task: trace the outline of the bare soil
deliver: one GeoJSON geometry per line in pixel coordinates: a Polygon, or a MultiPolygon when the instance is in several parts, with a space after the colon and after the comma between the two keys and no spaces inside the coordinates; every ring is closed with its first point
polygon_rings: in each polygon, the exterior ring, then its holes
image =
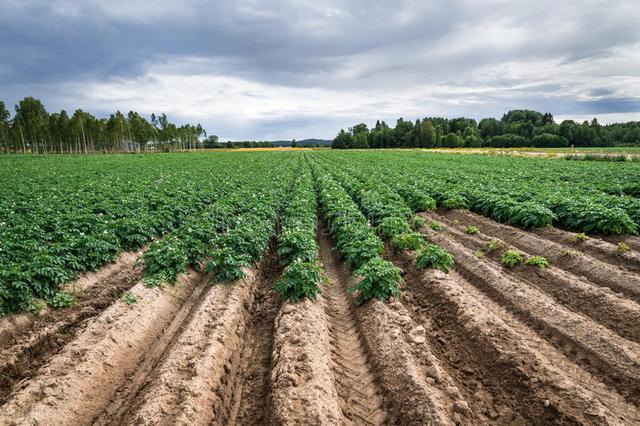
{"type": "Polygon", "coordinates": [[[322,221],[317,239],[327,281],[316,301],[281,302],[272,288],[283,270],[273,248],[258,266],[245,270],[246,277],[231,284],[211,284],[208,276],[192,271],[180,277],[175,287],[149,288],[139,282],[140,271],[125,261],[86,279],[76,307],[25,319],[15,316],[1,324],[0,357],[0,425],[35,424],[138,424],[161,425],[226,424],[235,425],[275,424],[542,425],[555,424],[640,425],[640,279],[635,252],[618,253],[616,244],[595,238],[576,245],[572,233],[554,229],[527,232],[466,212],[423,213],[423,217],[443,223],[443,231],[422,230],[427,238],[452,252],[457,264],[450,273],[416,270],[412,253],[386,250],[385,256],[403,269],[402,296],[397,300],[369,301],[359,306],[348,289],[358,281],[338,255],[322,221]],[[499,262],[505,249],[518,249],[525,256],[541,254],[550,260],[550,268],[542,269],[524,265],[508,269],[499,262]],[[137,302],[128,306],[119,296],[129,288],[137,302]],[[466,225],[477,225],[481,232],[472,235],[464,232],[466,225]],[[499,250],[488,250],[489,241],[497,241],[499,250]]]}

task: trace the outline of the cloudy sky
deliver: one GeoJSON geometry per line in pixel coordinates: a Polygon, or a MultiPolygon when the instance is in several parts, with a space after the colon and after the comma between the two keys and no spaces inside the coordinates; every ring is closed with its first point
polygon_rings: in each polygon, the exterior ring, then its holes
{"type": "Polygon", "coordinates": [[[13,106],[23,96],[38,96],[50,110],[82,108],[100,116],[113,111],[166,112],[174,122],[201,122],[209,132],[226,139],[282,139],[314,137],[332,138],[338,129],[363,121],[372,124],[379,118],[394,124],[397,117],[411,119],[427,116],[499,117],[509,109],[526,108],[552,112],[557,119],[598,117],[601,122],[640,120],[640,7],[635,0],[622,1],[416,0],[330,0],[321,2],[262,0],[223,1],[203,0],[0,0],[0,99],[13,106]]]}

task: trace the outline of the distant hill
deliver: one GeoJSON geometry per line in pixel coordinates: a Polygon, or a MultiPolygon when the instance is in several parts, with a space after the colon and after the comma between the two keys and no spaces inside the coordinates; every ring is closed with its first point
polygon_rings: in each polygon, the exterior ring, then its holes
{"type": "MultiPolygon", "coordinates": [[[[324,146],[329,146],[332,142],[331,140],[317,139],[312,138],[310,139],[296,140],[297,145],[302,147],[319,145],[324,146]]],[[[274,146],[279,147],[291,146],[292,140],[279,140],[277,141],[271,141],[274,146]]]]}

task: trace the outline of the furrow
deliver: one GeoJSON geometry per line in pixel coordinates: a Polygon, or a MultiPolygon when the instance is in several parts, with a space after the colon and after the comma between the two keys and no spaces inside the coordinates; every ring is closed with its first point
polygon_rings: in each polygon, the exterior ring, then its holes
{"type": "Polygon", "coordinates": [[[419,340],[411,341],[407,331],[403,330],[398,324],[403,324],[412,329],[416,327],[404,321],[408,318],[401,310],[401,306],[395,304],[395,310],[380,301],[371,301],[359,307],[353,307],[353,298],[347,294],[347,289],[356,283],[346,266],[332,249],[333,242],[328,236],[328,232],[321,222],[318,235],[320,257],[329,280],[326,286],[324,303],[331,341],[338,344],[332,346],[334,378],[342,404],[350,404],[354,396],[354,386],[358,388],[359,394],[357,400],[359,405],[365,407],[366,416],[349,417],[348,406],[342,408],[346,418],[355,423],[416,424],[453,425],[454,419],[463,424],[470,424],[467,415],[454,412],[455,403],[460,401],[460,394],[452,386],[448,394],[443,383],[437,383],[426,375],[423,364],[440,371],[436,360],[419,340]],[[344,343],[335,339],[336,329],[334,319],[343,319],[345,314],[354,321],[357,338],[347,338],[349,345],[339,346],[344,343]],[[364,366],[370,374],[356,378],[360,380],[343,380],[346,371],[345,366],[354,371],[361,371],[364,366]],[[413,356],[414,350],[420,353],[421,363],[413,356]],[[361,349],[354,351],[354,347],[361,349]]]}
{"type": "MultiPolygon", "coordinates": [[[[634,301],[613,293],[609,288],[597,286],[583,277],[579,277],[556,267],[553,263],[550,267],[541,269],[534,266],[520,265],[510,268],[503,268],[504,272],[533,284],[566,306],[590,317],[627,339],[640,343],[640,305],[634,301]]],[[[456,240],[469,249],[474,251],[474,255],[493,260],[499,266],[503,251],[513,247],[502,241],[485,235],[482,230],[477,234],[468,234],[463,231],[466,223],[462,222],[457,225],[440,216],[429,214],[430,218],[439,220],[447,236],[456,240]],[[493,250],[487,247],[490,242],[498,242],[501,248],[493,250]]],[[[424,228],[422,232],[430,232],[424,228]]]]}
{"type": "Polygon", "coordinates": [[[0,403],[9,394],[16,383],[29,378],[37,374],[39,368],[71,341],[86,327],[89,322],[118,300],[122,293],[132,287],[139,280],[141,273],[140,268],[134,268],[132,264],[121,264],[116,268],[110,268],[110,273],[101,275],[99,281],[92,285],[88,286],[74,307],[59,311],[51,311],[38,317],[32,316],[29,328],[29,332],[20,334],[12,339],[13,344],[0,351],[0,403]]]}
{"type": "Polygon", "coordinates": [[[149,288],[139,283],[130,290],[138,302],[130,306],[121,301],[112,305],[88,325],[74,340],[70,342],[44,366],[39,371],[37,375],[17,387],[0,409],[1,424],[46,424],[50,425],[87,424],[108,405],[122,385],[137,369],[148,351],[152,350],[194,290],[193,277],[183,276],[175,287],[167,289],[149,288]]]}
{"type": "Polygon", "coordinates": [[[634,424],[640,421],[640,414],[636,406],[627,402],[623,396],[576,364],[519,319],[512,312],[489,297],[455,271],[445,274],[436,270],[418,271],[412,266],[412,259],[405,255],[396,255],[395,260],[405,268],[407,284],[401,299],[412,315],[428,326],[427,337],[439,358],[445,360],[443,364],[457,381],[464,384],[463,390],[479,423],[502,424],[578,424],[621,425],[634,424]]]}
{"type": "Polygon", "coordinates": [[[116,261],[103,267],[99,270],[81,274],[79,278],[63,286],[63,289],[76,297],[77,305],[72,309],[65,309],[62,313],[46,308],[37,315],[29,313],[12,314],[0,319],[0,350],[3,351],[36,334],[53,323],[67,320],[64,314],[81,310],[96,303],[102,304],[94,300],[108,293],[105,289],[110,287],[123,288],[131,287],[135,282],[131,283],[131,276],[139,278],[140,273],[139,269],[135,268],[135,263],[142,251],[134,252],[124,252],[119,255],[116,261]]]}
{"type": "Polygon", "coordinates": [[[459,243],[439,234],[432,234],[427,237],[452,253],[457,261],[456,268],[460,270],[464,276],[493,298],[508,307],[533,326],[542,329],[549,339],[556,340],[575,360],[582,360],[585,365],[589,365],[606,381],[614,386],[632,401],[637,402],[640,396],[640,345],[626,340],[585,316],[573,312],[560,305],[550,296],[524,281],[513,278],[489,262],[473,255],[471,251],[459,243]]]}
{"type": "Polygon", "coordinates": [[[608,287],[617,292],[621,292],[640,302],[640,275],[626,271],[617,266],[602,261],[554,242],[546,240],[534,235],[513,227],[501,224],[470,212],[458,210],[452,210],[445,213],[446,218],[472,224],[477,226],[487,235],[501,239],[518,248],[534,255],[542,255],[557,265],[561,265],[562,269],[580,276],[584,276],[592,282],[599,285],[608,287]],[[568,249],[572,253],[567,253],[568,249]]]}
{"type": "Polygon", "coordinates": [[[532,230],[530,232],[546,240],[559,243],[569,248],[575,248],[600,260],[608,263],[624,267],[634,272],[640,272],[640,253],[637,248],[631,250],[626,252],[622,252],[619,246],[600,238],[589,238],[580,242],[576,233],[567,231],[552,227],[546,227],[532,230]]]}

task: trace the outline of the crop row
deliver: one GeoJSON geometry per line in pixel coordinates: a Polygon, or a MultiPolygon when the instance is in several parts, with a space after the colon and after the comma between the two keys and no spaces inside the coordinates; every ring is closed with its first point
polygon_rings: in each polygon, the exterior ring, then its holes
{"type": "MultiPolygon", "coordinates": [[[[224,209],[216,211],[212,207],[216,200],[226,197],[238,197],[238,191],[252,181],[260,182],[264,173],[274,168],[273,157],[245,157],[231,154],[224,157],[163,156],[153,157],[107,157],[57,158],[55,162],[49,157],[24,162],[25,171],[23,179],[14,174],[0,190],[0,316],[13,311],[39,308],[44,301],[56,307],[74,302],[70,296],[60,291],[61,285],[73,279],[83,271],[94,270],[115,259],[119,251],[136,249],[177,228],[182,229],[178,234],[167,237],[169,242],[192,237],[183,247],[188,247],[188,263],[194,263],[198,253],[204,249],[206,235],[214,233],[234,216],[224,209]]],[[[285,160],[279,170],[286,175],[289,171],[288,161],[295,156],[281,155],[279,161],[285,160]]],[[[249,190],[236,200],[239,206],[252,196],[249,190]]],[[[265,186],[278,181],[275,177],[272,181],[264,180],[265,186]]]]}
{"type": "Polygon", "coordinates": [[[219,281],[231,281],[243,276],[243,266],[249,266],[261,258],[274,231],[276,216],[287,188],[288,178],[291,174],[285,163],[274,167],[270,164],[253,164],[253,173],[239,176],[234,190],[219,199],[199,214],[192,216],[173,232],[165,238],[155,241],[143,255],[145,281],[151,285],[175,282],[178,274],[186,271],[188,265],[199,270],[202,263],[206,260],[205,270],[215,273],[215,278],[219,281]],[[256,175],[262,176],[255,180],[256,175]]]}
{"type": "MultiPolygon", "coordinates": [[[[362,173],[358,170],[342,168],[334,163],[323,162],[323,164],[346,190],[362,211],[377,228],[382,236],[390,241],[391,245],[397,250],[404,250],[415,251],[416,267],[421,268],[434,268],[447,272],[453,265],[454,261],[450,253],[438,246],[427,242],[422,234],[411,229],[422,225],[422,219],[413,215],[413,211],[398,193],[379,179],[368,173],[362,173]]],[[[433,200],[426,196],[420,197],[412,191],[405,192],[416,208],[427,210],[434,206],[433,200]]]]}
{"type": "Polygon", "coordinates": [[[327,223],[331,234],[335,238],[337,250],[353,270],[353,275],[363,278],[349,290],[358,294],[357,301],[362,302],[371,298],[377,298],[383,300],[399,295],[399,285],[401,281],[401,270],[381,257],[384,252],[384,245],[365,217],[346,191],[334,180],[332,176],[316,163],[311,161],[311,166],[322,216],[327,223]]]}
{"type": "Polygon", "coordinates": [[[391,163],[384,153],[374,152],[347,153],[338,157],[337,162],[351,166],[357,161],[359,165],[355,169],[376,175],[389,184],[407,188],[411,187],[413,192],[420,191],[436,200],[440,208],[468,208],[499,221],[526,228],[532,228],[555,225],[583,232],[603,234],[636,234],[640,225],[640,200],[622,192],[622,188],[629,186],[628,179],[640,178],[639,168],[635,165],[622,165],[620,171],[609,165],[583,163],[567,167],[564,161],[536,159],[504,158],[485,156],[454,156],[442,154],[428,154],[415,152],[394,152],[395,159],[391,163]]]}
{"type": "Polygon", "coordinates": [[[315,300],[320,290],[324,278],[318,257],[319,249],[316,241],[317,221],[317,202],[311,172],[306,162],[302,161],[296,173],[297,177],[294,186],[288,195],[288,202],[283,212],[281,222],[281,229],[278,239],[278,254],[282,262],[286,267],[281,277],[273,288],[282,297],[292,302],[296,302],[304,298],[315,300]]]}

